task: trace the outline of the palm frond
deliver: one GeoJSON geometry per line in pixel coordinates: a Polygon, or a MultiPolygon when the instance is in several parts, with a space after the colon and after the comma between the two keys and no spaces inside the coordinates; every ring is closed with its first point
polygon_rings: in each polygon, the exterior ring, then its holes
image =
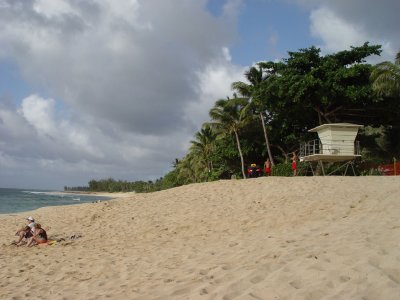
{"type": "Polygon", "coordinates": [[[376,65],[371,73],[370,78],[373,83],[372,84],[373,90],[379,95],[384,96],[400,96],[400,65],[386,61],[376,65]]]}

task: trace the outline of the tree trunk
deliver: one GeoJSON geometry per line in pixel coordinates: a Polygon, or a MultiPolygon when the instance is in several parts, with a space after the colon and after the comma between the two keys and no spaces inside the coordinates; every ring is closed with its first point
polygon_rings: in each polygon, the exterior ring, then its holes
{"type": "Polygon", "coordinates": [[[342,108],[341,106],[337,108],[331,111],[332,112],[325,113],[318,107],[314,107],[313,109],[318,113],[319,123],[321,126],[322,124],[322,116],[327,122],[328,123],[332,123],[330,118],[327,117],[332,114],[333,114],[342,108]]]}
{"type": "Polygon", "coordinates": [[[274,166],[274,161],[271,152],[270,148],[269,141],[267,133],[265,124],[265,120],[264,120],[262,112],[260,112],[260,118],[261,120],[264,133],[268,155],[272,166],[274,166]]]}
{"type": "Polygon", "coordinates": [[[318,117],[319,125],[323,125],[322,124],[321,114],[320,111],[317,111],[318,117]]]}
{"type": "Polygon", "coordinates": [[[208,157],[208,155],[205,155],[206,165],[207,163],[207,170],[209,174],[211,171],[211,163],[208,157]]]}
{"type": "Polygon", "coordinates": [[[275,147],[280,150],[282,154],[285,158],[285,163],[288,163],[289,158],[288,155],[282,147],[278,145],[270,145],[274,147],[275,147]]]}
{"type": "Polygon", "coordinates": [[[235,130],[234,132],[235,134],[237,145],[241,160],[242,174],[244,179],[246,179],[246,177],[244,165],[244,161],[242,151],[241,149],[239,137],[237,131],[235,130]]]}

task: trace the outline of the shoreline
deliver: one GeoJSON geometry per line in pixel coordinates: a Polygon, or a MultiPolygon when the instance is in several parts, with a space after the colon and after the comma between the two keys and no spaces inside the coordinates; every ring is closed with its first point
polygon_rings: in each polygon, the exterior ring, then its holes
{"type": "Polygon", "coordinates": [[[129,197],[134,193],[116,193],[94,192],[80,193],[76,192],[76,193],[53,191],[38,192],[40,193],[38,194],[53,195],[57,196],[68,195],[93,197],[93,200],[87,201],[77,201],[66,204],[54,205],[46,205],[31,209],[27,208],[28,209],[22,211],[0,212],[0,218],[4,216],[17,216],[25,214],[34,214],[35,211],[42,208],[65,207],[81,205],[89,203],[99,203],[112,200],[129,197]],[[95,197],[106,197],[101,199],[95,197]]]}
{"type": "Polygon", "coordinates": [[[115,193],[105,192],[93,192],[75,191],[53,191],[49,192],[45,192],[48,194],[65,195],[71,195],[71,194],[75,195],[94,196],[98,196],[114,198],[123,198],[131,196],[132,194],[136,194],[136,192],[119,192],[115,193]]]}

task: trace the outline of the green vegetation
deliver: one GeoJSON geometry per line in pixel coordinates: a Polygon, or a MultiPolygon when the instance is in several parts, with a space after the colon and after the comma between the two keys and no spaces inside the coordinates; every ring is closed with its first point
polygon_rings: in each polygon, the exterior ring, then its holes
{"type": "Polygon", "coordinates": [[[371,77],[373,83],[373,87],[377,94],[391,97],[395,98],[400,96],[400,51],[396,57],[395,64],[387,61],[377,64],[372,72],[371,77]]]}
{"type": "Polygon", "coordinates": [[[119,180],[117,181],[112,178],[97,180],[91,180],[88,186],[84,187],[69,187],[65,186],[64,189],[66,191],[71,191],[94,192],[111,192],[109,193],[118,192],[151,192],[160,190],[172,187],[170,186],[162,186],[163,182],[165,181],[166,177],[163,179],[159,179],[154,182],[152,181],[137,181],[133,182],[123,181],[119,180]]]}
{"type": "Polygon", "coordinates": [[[187,154],[174,162],[172,171],[155,182],[124,182],[111,179],[98,181],[92,180],[89,184],[89,190],[146,192],[169,188],[191,183],[245,176],[245,167],[251,163],[261,164],[269,157],[273,166],[272,176],[291,176],[292,172],[289,163],[290,152],[298,151],[300,142],[316,138],[306,131],[324,123],[343,122],[361,124],[365,126],[360,132],[358,138],[361,143],[363,160],[358,167],[360,174],[376,174],[363,167],[390,160],[394,157],[398,157],[400,152],[400,51],[397,55],[395,63],[383,62],[373,66],[365,62],[370,55],[379,55],[381,51],[380,45],[365,45],[323,56],[318,48],[312,47],[288,53],[288,57],[279,62],[259,62],[244,74],[248,82],[232,82],[233,96],[218,100],[210,110],[211,122],[203,124],[199,132],[195,133],[187,154]]]}

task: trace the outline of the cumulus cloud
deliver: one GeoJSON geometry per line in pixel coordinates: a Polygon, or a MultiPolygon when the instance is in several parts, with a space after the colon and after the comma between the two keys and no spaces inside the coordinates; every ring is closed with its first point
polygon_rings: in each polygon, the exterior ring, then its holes
{"type": "Polygon", "coordinates": [[[43,99],[36,95],[32,95],[24,99],[23,99],[20,112],[27,122],[35,128],[38,132],[51,135],[55,128],[55,122],[52,117],[54,108],[54,99],[43,99]]]}
{"type": "Polygon", "coordinates": [[[198,125],[197,130],[201,124],[208,120],[208,110],[201,109],[205,107],[211,108],[217,99],[225,98],[231,94],[226,91],[230,91],[232,82],[244,80],[244,73],[247,68],[236,66],[230,64],[230,55],[225,48],[224,55],[226,58],[226,63],[212,64],[208,65],[206,69],[198,73],[198,80],[197,93],[199,96],[199,101],[193,102],[188,105],[185,110],[185,116],[191,118],[194,123],[198,125]]]}
{"type": "Polygon", "coordinates": [[[85,1],[63,0],[0,0],[0,61],[10,61],[17,65],[24,80],[38,91],[42,91],[48,96],[44,97],[39,92],[10,103],[3,100],[0,109],[0,164],[3,169],[0,178],[9,181],[17,165],[28,180],[30,167],[43,174],[52,174],[49,180],[55,184],[68,178],[67,184],[85,183],[87,179],[108,176],[133,180],[151,178],[162,175],[168,170],[170,161],[184,154],[188,141],[202,122],[207,121],[207,113],[215,100],[230,94],[229,83],[242,77],[243,70],[230,62],[229,46],[235,35],[231,23],[237,15],[241,0],[226,0],[224,16],[216,17],[206,12],[206,0],[167,0],[163,1],[149,0],[95,0],[85,1]]]}
{"type": "Polygon", "coordinates": [[[62,15],[66,13],[74,13],[74,11],[69,3],[65,1],[61,0],[37,0],[37,1],[33,3],[33,10],[39,14],[43,15],[48,19],[57,17],[62,15]]]}
{"type": "Polygon", "coordinates": [[[363,30],[355,25],[350,23],[334,14],[332,11],[324,7],[311,11],[310,19],[311,21],[311,34],[323,40],[326,50],[331,52],[346,49],[350,46],[363,44],[368,38],[367,34],[363,30]]]}
{"type": "Polygon", "coordinates": [[[374,44],[381,44],[383,49],[382,58],[377,60],[387,59],[391,61],[400,49],[400,18],[397,17],[400,10],[400,2],[389,0],[376,1],[372,0],[355,0],[351,1],[343,0],[332,1],[324,0],[294,0],[311,10],[310,17],[310,27],[311,33],[322,41],[321,47],[325,51],[329,52],[341,50],[354,46],[358,46],[368,41],[374,44]]]}
{"type": "Polygon", "coordinates": [[[74,1],[54,1],[53,5],[47,6],[48,1],[38,0],[31,5],[24,2],[12,1],[13,11],[3,10],[1,16],[3,29],[0,33],[0,40],[9,46],[26,79],[46,87],[56,96],[75,107],[98,118],[105,118],[118,124],[126,130],[152,134],[168,134],[185,125],[182,114],[185,104],[196,100],[193,83],[196,79],[196,72],[213,59],[229,41],[230,33],[223,23],[204,11],[201,1],[89,1],[90,5],[74,1]],[[158,118],[151,118],[151,113],[158,118]]]}

